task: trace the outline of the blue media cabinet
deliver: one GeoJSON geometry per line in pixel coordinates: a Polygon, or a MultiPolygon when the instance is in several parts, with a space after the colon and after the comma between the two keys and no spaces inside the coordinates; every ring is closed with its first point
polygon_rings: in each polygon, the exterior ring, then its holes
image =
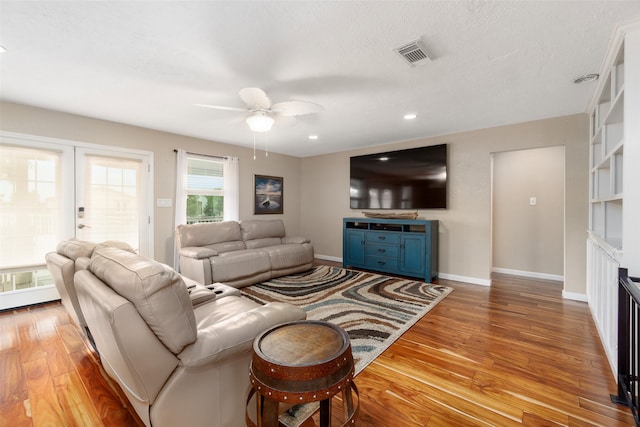
{"type": "Polygon", "coordinates": [[[411,220],[368,218],[343,218],[343,264],[345,268],[352,267],[413,277],[418,277],[428,282],[438,277],[438,220],[411,220]]]}

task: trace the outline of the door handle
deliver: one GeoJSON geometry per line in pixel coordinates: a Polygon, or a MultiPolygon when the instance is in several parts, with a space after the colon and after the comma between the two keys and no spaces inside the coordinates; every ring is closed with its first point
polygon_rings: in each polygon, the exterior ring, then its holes
{"type": "Polygon", "coordinates": [[[91,228],[91,226],[80,223],[77,227],[78,229],[91,228]]]}

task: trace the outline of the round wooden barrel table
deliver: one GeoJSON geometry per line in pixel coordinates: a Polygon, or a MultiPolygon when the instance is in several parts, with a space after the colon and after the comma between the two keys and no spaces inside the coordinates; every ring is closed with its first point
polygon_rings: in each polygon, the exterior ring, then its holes
{"type": "MultiPolygon", "coordinates": [[[[249,399],[256,393],[257,427],[278,427],[281,402],[288,406],[313,402],[320,402],[320,427],[331,426],[331,400],[336,394],[341,393],[344,411],[344,425],[354,425],[357,417],[359,404],[358,392],[353,381],[354,365],[349,337],[343,329],[336,325],[327,322],[304,320],[277,325],[255,338],[253,346],[254,352],[250,368],[250,379],[253,389],[249,399]],[[353,395],[356,395],[355,405],[353,395]]],[[[248,427],[256,425],[247,413],[246,419],[248,427]]]]}

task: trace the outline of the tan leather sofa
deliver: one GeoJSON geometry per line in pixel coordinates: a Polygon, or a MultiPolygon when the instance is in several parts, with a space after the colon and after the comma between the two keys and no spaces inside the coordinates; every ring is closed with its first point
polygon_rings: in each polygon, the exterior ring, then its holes
{"type": "Polygon", "coordinates": [[[271,303],[261,306],[248,299],[233,295],[212,298],[194,306],[182,277],[168,266],[116,248],[101,248],[94,251],[88,269],[75,274],[75,285],[82,312],[93,335],[105,370],[121,387],[138,415],[147,426],[166,427],[185,426],[232,427],[245,425],[245,404],[250,387],[248,371],[254,338],[267,328],[285,322],[303,319],[307,316],[302,309],[284,303],[271,303]]]}
{"type": "Polygon", "coordinates": [[[88,337],[93,346],[93,341],[80,308],[74,284],[74,275],[78,270],[86,269],[89,264],[90,258],[93,252],[96,247],[109,246],[116,247],[133,252],[135,250],[124,242],[112,241],[108,241],[97,244],[93,242],[85,241],[72,238],[61,242],[57,245],[56,251],[46,254],[45,258],[47,267],[54,280],[54,283],[61,298],[61,302],[68,313],[71,319],[80,329],[83,334],[88,337]]]}
{"type": "Polygon", "coordinates": [[[278,277],[312,269],[314,256],[313,247],[309,240],[303,237],[286,236],[283,220],[276,220],[263,220],[229,221],[217,223],[201,223],[178,226],[176,230],[176,244],[178,249],[180,273],[204,285],[219,282],[238,288],[278,277]]]}

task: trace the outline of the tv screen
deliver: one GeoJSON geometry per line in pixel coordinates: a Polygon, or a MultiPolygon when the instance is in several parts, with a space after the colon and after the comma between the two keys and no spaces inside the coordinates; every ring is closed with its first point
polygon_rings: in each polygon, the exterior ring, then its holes
{"type": "Polygon", "coordinates": [[[350,209],[442,209],[447,207],[447,144],[350,157],[350,209]]]}

